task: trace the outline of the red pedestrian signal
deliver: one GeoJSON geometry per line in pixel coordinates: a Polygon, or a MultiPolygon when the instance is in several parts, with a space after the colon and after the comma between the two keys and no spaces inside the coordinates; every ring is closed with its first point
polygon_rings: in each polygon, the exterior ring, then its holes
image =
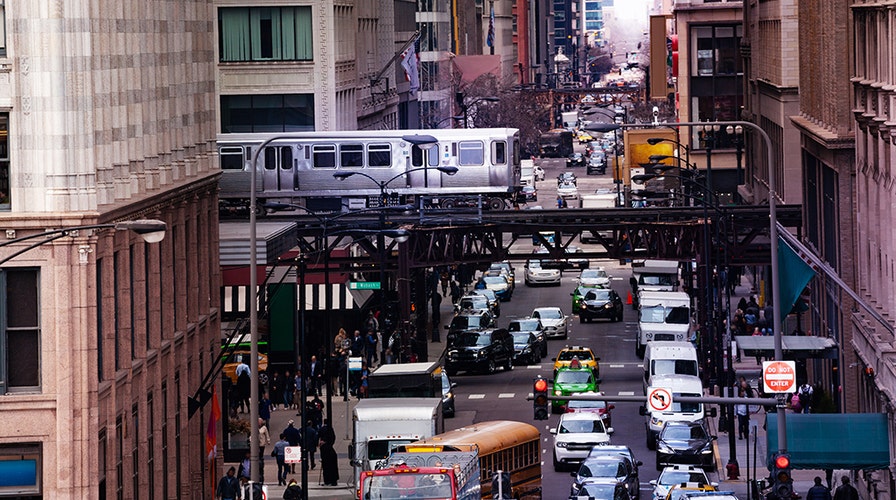
{"type": "Polygon", "coordinates": [[[534,420],[547,420],[549,415],[548,408],[548,384],[546,380],[538,376],[533,383],[533,398],[534,420]]]}

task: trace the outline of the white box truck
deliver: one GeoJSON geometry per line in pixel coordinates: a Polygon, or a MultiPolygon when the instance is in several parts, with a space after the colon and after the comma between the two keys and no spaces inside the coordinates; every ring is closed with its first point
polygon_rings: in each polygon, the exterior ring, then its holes
{"type": "Polygon", "coordinates": [[[653,385],[653,377],[668,375],[688,375],[699,376],[699,371],[696,347],[690,342],[667,341],[655,340],[647,343],[643,364],[644,368],[643,387],[646,395],[647,387],[653,385]]]}
{"type": "Polygon", "coordinates": [[[647,260],[635,261],[632,264],[632,270],[633,274],[630,280],[631,291],[633,298],[633,307],[637,308],[637,296],[640,291],[677,291],[679,284],[679,262],[670,260],[645,259],[647,260]]]}
{"type": "Polygon", "coordinates": [[[428,438],[444,432],[444,428],[440,398],[385,398],[381,399],[363,399],[358,402],[353,411],[353,435],[349,453],[353,468],[353,485],[357,485],[362,471],[376,469],[380,464],[385,462],[397,446],[428,438]]]}
{"type": "Polygon", "coordinates": [[[691,314],[692,310],[690,297],[685,292],[663,292],[641,291],[638,297],[638,341],[636,345],[636,354],[640,357],[644,357],[646,347],[649,342],[660,340],[667,341],[685,342],[690,340],[693,328],[691,314]]]}

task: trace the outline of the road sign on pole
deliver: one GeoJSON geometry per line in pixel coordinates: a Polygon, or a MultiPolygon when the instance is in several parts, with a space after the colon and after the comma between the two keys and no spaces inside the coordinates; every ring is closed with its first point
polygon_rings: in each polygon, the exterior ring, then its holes
{"type": "Polygon", "coordinates": [[[650,410],[659,412],[668,411],[672,405],[672,394],[668,389],[659,387],[660,388],[650,388],[648,395],[647,402],[650,410]]]}
{"type": "Polygon", "coordinates": [[[766,393],[788,393],[796,391],[796,384],[795,361],[767,361],[763,363],[763,379],[764,389],[766,393]]]}
{"type": "Polygon", "coordinates": [[[284,448],[284,463],[300,463],[302,460],[301,446],[288,446],[284,448]]]}
{"type": "Polygon", "coordinates": [[[361,371],[362,367],[363,357],[348,357],[348,371],[361,371]]]}
{"type": "Polygon", "coordinates": [[[377,290],[381,289],[381,282],[377,281],[372,281],[366,282],[349,282],[349,289],[354,290],[377,290]]]}

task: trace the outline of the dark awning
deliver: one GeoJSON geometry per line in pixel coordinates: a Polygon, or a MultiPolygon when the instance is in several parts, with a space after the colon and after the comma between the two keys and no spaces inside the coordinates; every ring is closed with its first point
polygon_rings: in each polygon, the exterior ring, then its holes
{"type": "MultiPolygon", "coordinates": [[[[875,470],[886,469],[890,465],[889,440],[886,415],[882,413],[838,414],[797,414],[787,413],[786,418],[787,447],[793,469],[817,469],[875,470]]],[[[769,413],[766,418],[767,430],[767,465],[771,464],[775,453],[778,448],[777,437],[777,418],[774,413],[769,413]]]]}
{"type": "MultiPolygon", "coordinates": [[[[825,337],[784,335],[781,340],[784,353],[786,359],[824,358],[836,359],[838,355],[838,348],[836,343],[833,339],[825,337]]],[[[736,336],[735,341],[739,350],[746,356],[762,356],[768,358],[774,357],[774,336],[736,336]]]]}

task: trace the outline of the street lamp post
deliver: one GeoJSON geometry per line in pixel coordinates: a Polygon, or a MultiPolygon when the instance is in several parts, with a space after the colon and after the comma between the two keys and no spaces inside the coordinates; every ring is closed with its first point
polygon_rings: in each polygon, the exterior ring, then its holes
{"type": "MultiPolygon", "coordinates": [[[[385,253],[385,236],[386,222],[385,211],[380,211],[379,222],[381,231],[377,233],[377,242],[382,258],[379,275],[380,283],[380,311],[381,317],[378,322],[379,331],[381,338],[380,342],[381,356],[385,358],[386,328],[385,330],[386,311],[385,282],[386,278],[385,269],[386,258],[385,253]]],[[[385,205],[388,185],[395,180],[415,171],[425,171],[429,168],[425,166],[408,169],[388,179],[380,181],[364,172],[354,171],[337,172],[333,174],[335,179],[344,180],[354,175],[358,175],[369,179],[379,186],[381,199],[385,205]]],[[[454,166],[438,166],[433,169],[449,175],[457,174],[458,168],[454,166]]],[[[433,143],[437,141],[433,137],[433,143]]]]}
{"type": "MultiPolygon", "coordinates": [[[[744,183],[742,167],[743,141],[743,127],[739,125],[736,126],[728,125],[726,131],[728,135],[733,135],[733,142],[735,146],[736,158],[736,173],[737,187],[744,183]]],[[[739,193],[737,193],[737,188],[735,188],[735,200],[739,200],[739,193]]]]}

